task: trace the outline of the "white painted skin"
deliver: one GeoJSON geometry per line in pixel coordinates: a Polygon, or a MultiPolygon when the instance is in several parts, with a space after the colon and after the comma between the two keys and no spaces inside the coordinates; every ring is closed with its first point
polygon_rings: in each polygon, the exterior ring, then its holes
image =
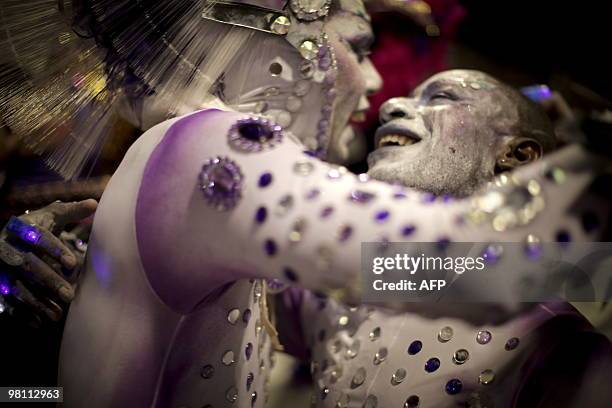
{"type": "Polygon", "coordinates": [[[368,156],[369,174],[376,179],[393,182],[437,194],[447,194],[464,197],[471,194],[494,176],[498,159],[517,139],[533,138],[548,151],[553,144],[554,137],[551,126],[543,113],[514,90],[482,72],[465,70],[451,70],[434,75],[418,87],[410,97],[392,99],[381,107],[381,120],[384,126],[377,131],[376,150],[368,156]],[[418,139],[417,143],[400,146],[378,146],[381,136],[402,133],[413,139],[418,139]]]}
{"type": "MultiPolygon", "coordinates": [[[[543,240],[552,240],[561,221],[577,241],[594,238],[581,232],[579,220],[567,212],[593,177],[586,164],[593,158],[577,148],[549,156],[547,165],[565,164],[568,173],[566,183],[560,187],[547,181],[541,174],[542,165],[528,166],[515,175],[520,179],[538,179],[550,201],[546,212],[526,228],[521,228],[499,235],[486,226],[457,225],[453,222],[468,203],[425,205],[414,190],[408,192],[412,199],[401,201],[393,200],[394,186],[375,181],[367,182],[367,189],[376,195],[376,208],[387,208],[393,215],[388,224],[374,222],[374,207],[352,203],[347,198],[359,183],[354,175],[346,174],[339,179],[329,178],[330,165],[304,156],[302,146],[288,138],[271,150],[256,154],[238,153],[229,146],[225,134],[243,114],[205,111],[178,120],[187,121],[153,157],[153,153],[170,134],[167,129],[176,121],[166,122],[145,133],[130,150],[104,194],[96,213],[86,269],[69,313],[60,360],[60,384],[64,386],[66,407],[149,406],[200,406],[225,404],[227,390],[235,386],[239,392],[236,407],[249,407],[253,390],[259,394],[255,407],[263,407],[270,343],[267,335],[256,335],[255,322],[262,319],[249,278],[284,278],[283,268],[288,265],[295,269],[301,288],[326,292],[344,287],[349,301],[359,299],[360,243],[384,234],[394,241],[403,240],[396,223],[408,218],[418,224],[419,232],[413,238],[420,241],[436,241],[441,235],[457,241],[499,240],[518,241],[528,232],[540,235],[543,240]],[[234,159],[245,176],[245,186],[236,209],[221,214],[205,201],[197,182],[204,160],[218,156],[234,159]],[[309,219],[309,230],[298,245],[288,245],[286,235],[296,218],[309,219]],[[226,318],[231,308],[251,309],[253,314],[248,324],[231,325],[226,318]],[[271,213],[285,193],[296,197],[290,216],[280,217],[271,213]],[[310,176],[297,179],[292,169],[297,161],[309,161],[314,167],[310,176]],[[317,248],[328,246],[334,255],[330,270],[321,268],[317,248]],[[253,216],[261,204],[272,211],[261,228],[254,227],[253,216]],[[336,241],[337,233],[347,222],[354,225],[353,235],[345,242],[336,241]],[[259,175],[269,171],[274,175],[274,182],[265,189],[257,187],[259,175]],[[275,257],[266,256],[263,243],[272,237],[279,245],[275,257]],[[217,373],[212,381],[201,378],[200,371],[206,364],[213,364],[217,373]],[[143,183],[144,168],[157,169],[161,163],[166,170],[143,183]],[[303,198],[314,186],[322,189],[321,199],[312,203],[303,198]],[[335,207],[335,216],[325,222],[318,214],[326,204],[335,207]],[[228,349],[234,351],[237,362],[226,368],[220,360],[228,349]],[[243,353],[248,342],[263,350],[246,360],[243,353]],[[249,371],[256,375],[248,393],[244,385],[249,371]],[[152,191],[157,198],[141,198],[152,191]],[[137,202],[148,207],[137,211],[137,202]]],[[[513,284],[499,286],[498,299],[513,299],[513,284]]]]}

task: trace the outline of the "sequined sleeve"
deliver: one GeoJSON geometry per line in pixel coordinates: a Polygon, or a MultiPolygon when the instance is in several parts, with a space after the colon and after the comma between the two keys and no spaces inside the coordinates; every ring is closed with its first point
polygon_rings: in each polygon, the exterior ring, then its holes
{"type": "Polygon", "coordinates": [[[337,291],[347,299],[359,299],[361,243],[377,241],[521,241],[530,233],[546,241],[554,240],[562,230],[576,240],[593,239],[582,227],[579,218],[565,214],[593,178],[587,155],[576,149],[564,152],[512,176],[515,182],[473,200],[453,202],[354,175],[342,168],[329,165],[309,155],[293,137],[265,119],[245,117],[241,114],[210,110],[183,117],[171,127],[148,161],[141,184],[136,215],[137,234],[143,264],[159,294],[182,292],[181,303],[194,304],[206,294],[227,283],[244,278],[268,278],[324,292],[337,291]],[[507,213],[522,210],[504,198],[518,193],[527,195],[530,210],[525,217],[513,218],[507,213]],[[564,163],[566,169],[553,174],[555,162],[564,163]]]}

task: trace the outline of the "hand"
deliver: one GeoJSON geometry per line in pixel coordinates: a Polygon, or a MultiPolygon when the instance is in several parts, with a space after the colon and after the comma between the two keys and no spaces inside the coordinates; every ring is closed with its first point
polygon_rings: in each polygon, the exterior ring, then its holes
{"type": "Polygon", "coordinates": [[[58,237],[67,225],[80,221],[94,213],[97,207],[97,201],[91,199],[69,203],[56,202],[38,210],[11,219],[0,234],[0,259],[9,273],[3,277],[0,273],[0,293],[8,304],[16,300],[19,306],[26,306],[34,316],[34,324],[39,323],[46,319],[57,321],[62,318],[63,310],[58,303],[71,301],[74,297],[75,292],[73,284],[81,259],[58,237]]]}

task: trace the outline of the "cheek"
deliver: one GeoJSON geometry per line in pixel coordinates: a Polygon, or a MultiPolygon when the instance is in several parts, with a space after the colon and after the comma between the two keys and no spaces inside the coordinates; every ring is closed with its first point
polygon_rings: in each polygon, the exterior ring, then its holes
{"type": "Polygon", "coordinates": [[[348,50],[346,46],[337,38],[336,34],[330,34],[329,39],[330,43],[333,48],[336,58],[338,69],[338,74],[336,83],[337,101],[342,104],[355,105],[346,107],[352,112],[357,105],[361,96],[365,94],[366,90],[366,82],[359,63],[353,52],[348,50]]]}
{"type": "Polygon", "coordinates": [[[424,118],[425,124],[432,134],[435,143],[441,143],[456,150],[466,147],[473,148],[474,145],[483,143],[488,144],[486,136],[488,127],[485,123],[477,119],[467,105],[450,105],[431,108],[424,118]]]}

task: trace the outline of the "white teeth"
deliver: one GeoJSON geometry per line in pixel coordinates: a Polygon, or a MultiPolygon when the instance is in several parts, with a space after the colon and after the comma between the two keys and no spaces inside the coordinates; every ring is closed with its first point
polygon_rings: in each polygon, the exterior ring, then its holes
{"type": "Polygon", "coordinates": [[[400,146],[411,145],[417,142],[415,140],[406,136],[397,134],[389,134],[391,135],[386,135],[381,138],[379,142],[379,147],[383,147],[387,145],[398,145],[400,146]]]}

